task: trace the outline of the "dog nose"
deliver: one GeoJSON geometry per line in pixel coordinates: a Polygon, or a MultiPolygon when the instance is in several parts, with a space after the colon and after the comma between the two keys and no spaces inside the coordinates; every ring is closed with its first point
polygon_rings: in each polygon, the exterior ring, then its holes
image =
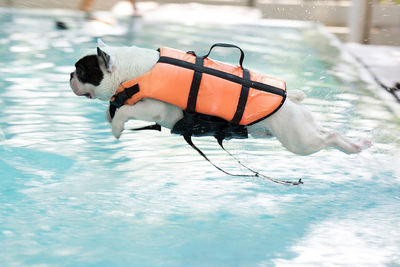
{"type": "Polygon", "coordinates": [[[70,80],[73,78],[74,72],[71,72],[70,75],[70,80]]]}

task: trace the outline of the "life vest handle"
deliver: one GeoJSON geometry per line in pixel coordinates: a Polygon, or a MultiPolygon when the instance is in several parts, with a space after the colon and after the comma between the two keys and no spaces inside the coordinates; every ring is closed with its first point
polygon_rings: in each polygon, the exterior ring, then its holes
{"type": "Polygon", "coordinates": [[[213,48],[216,47],[227,47],[236,48],[240,50],[241,54],[239,61],[240,66],[243,70],[244,51],[243,53],[243,50],[241,48],[235,45],[226,43],[217,43],[212,45],[209,51],[206,55],[202,56],[203,59],[207,58],[210,54],[213,48]]]}

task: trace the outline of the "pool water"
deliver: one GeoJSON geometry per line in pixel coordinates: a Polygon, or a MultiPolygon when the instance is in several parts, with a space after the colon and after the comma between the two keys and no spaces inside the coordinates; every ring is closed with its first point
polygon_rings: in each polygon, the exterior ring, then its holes
{"type": "MultiPolygon", "coordinates": [[[[337,130],[350,137],[368,137],[375,145],[358,155],[347,155],[333,149],[327,149],[310,156],[299,156],[289,153],[274,139],[265,140],[253,139],[227,141],[225,147],[251,167],[274,178],[292,180],[303,179],[303,186],[286,186],[272,183],[261,178],[231,177],[216,170],[187,145],[181,137],[172,135],[165,129],[161,132],[125,132],[119,141],[114,139],[105,118],[106,103],[75,96],[69,87],[69,76],[75,62],[90,49],[95,50],[96,36],[89,34],[78,14],[0,9],[0,204],[0,261],[2,266],[284,266],[291,265],[322,266],[344,265],[351,266],[396,266],[400,264],[400,120],[376,94],[380,87],[360,78],[364,74],[333,37],[318,25],[305,23],[297,25],[264,21],[254,24],[169,23],[147,19],[120,19],[120,23],[102,36],[109,45],[136,45],[154,49],[165,46],[205,53],[214,42],[236,43],[246,51],[245,66],[286,80],[289,89],[301,89],[309,96],[303,101],[325,128],[337,130]],[[60,16],[72,26],[71,30],[59,31],[53,24],[60,16]],[[126,31],[128,24],[133,30],[126,31]]],[[[194,141],[214,162],[232,172],[246,172],[221,150],[212,138],[198,138],[194,141]]],[[[221,49],[212,57],[236,64],[237,56],[234,51],[221,49]]],[[[137,121],[129,126],[144,125],[137,121]]]]}

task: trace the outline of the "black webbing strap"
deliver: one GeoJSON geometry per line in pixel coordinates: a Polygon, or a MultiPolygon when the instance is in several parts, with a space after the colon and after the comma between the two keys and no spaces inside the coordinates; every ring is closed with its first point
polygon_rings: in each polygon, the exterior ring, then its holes
{"type": "Polygon", "coordinates": [[[267,84],[259,82],[247,80],[246,82],[243,78],[230,73],[225,72],[215,69],[203,66],[199,66],[196,64],[182,60],[165,56],[161,56],[158,61],[158,63],[163,63],[197,71],[227,80],[236,83],[242,84],[248,87],[278,95],[285,97],[287,93],[283,89],[267,84]]]}
{"type": "Polygon", "coordinates": [[[148,130],[154,130],[162,132],[161,131],[161,127],[160,125],[156,123],[156,124],[145,126],[137,128],[129,129],[129,130],[133,131],[148,130]]]}
{"type": "MultiPolygon", "coordinates": [[[[194,113],[195,111],[199,89],[201,81],[202,76],[202,72],[198,70],[195,70],[194,73],[193,78],[190,89],[188,99],[186,111],[190,113],[194,113]]],[[[196,56],[196,61],[195,63],[196,67],[202,67],[204,59],[201,57],[196,56]]]]}
{"type": "Polygon", "coordinates": [[[114,117],[116,110],[125,104],[125,102],[135,94],[139,92],[139,85],[137,84],[133,85],[133,86],[126,88],[122,91],[113,96],[114,98],[114,100],[110,101],[110,104],[109,111],[111,119],[114,117]]]}
{"type": "MultiPolygon", "coordinates": [[[[240,95],[236,111],[232,120],[230,121],[234,124],[239,124],[240,120],[241,121],[245,108],[248,97],[249,91],[249,87],[248,87],[243,84],[242,85],[241,91],[240,95]]],[[[250,73],[247,69],[243,69],[243,80],[250,80],[250,73]]]]}
{"type": "Polygon", "coordinates": [[[191,136],[184,136],[185,141],[195,150],[206,160],[217,169],[226,174],[231,176],[242,177],[261,177],[269,180],[275,183],[283,184],[288,185],[298,185],[303,184],[303,183],[300,178],[298,182],[285,181],[279,180],[259,173],[242,164],[239,160],[235,157],[223,147],[222,142],[223,139],[218,139],[218,142],[223,150],[225,151],[236,160],[239,164],[247,169],[253,173],[254,174],[233,174],[228,172],[216,165],[210,160],[208,158],[192,141],[191,136]]]}

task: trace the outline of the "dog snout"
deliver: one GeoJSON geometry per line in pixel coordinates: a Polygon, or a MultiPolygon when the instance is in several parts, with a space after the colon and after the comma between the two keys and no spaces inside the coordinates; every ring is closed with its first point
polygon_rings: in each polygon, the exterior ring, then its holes
{"type": "Polygon", "coordinates": [[[74,75],[74,72],[71,72],[70,75],[70,80],[72,80],[74,75]]]}

